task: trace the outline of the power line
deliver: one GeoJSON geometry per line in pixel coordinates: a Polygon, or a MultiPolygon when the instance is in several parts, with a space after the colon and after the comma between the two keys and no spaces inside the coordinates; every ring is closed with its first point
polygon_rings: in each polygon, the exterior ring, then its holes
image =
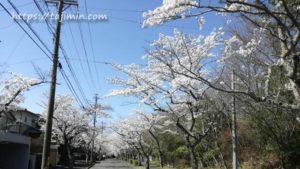
{"type": "MultiPolygon", "coordinates": [[[[87,102],[87,100],[85,95],[80,84],[78,79],[70,62],[69,61],[67,54],[63,47],[61,43],[60,42],[59,46],[62,52],[64,58],[73,78],[75,83],[81,94],[81,95],[86,102],[87,102]]],[[[50,24],[48,19],[46,19],[46,23],[50,34],[54,34],[54,29],[51,24],[50,24]]],[[[44,14],[44,12],[43,10],[39,4],[36,0],[34,0],[35,3],[37,8],[38,8],[41,14],[44,14]]],[[[71,81],[66,81],[69,79],[64,78],[67,85],[69,86],[71,85],[71,81]]],[[[71,89],[70,89],[72,94],[75,98],[79,96],[76,94],[75,93],[74,95],[75,89],[73,93],[71,89]]],[[[77,100],[80,100],[78,97],[77,100]]],[[[61,72],[62,74],[62,71],[61,72]]]]}
{"type": "Polygon", "coordinates": [[[15,52],[18,48],[22,42],[25,36],[25,33],[23,33],[21,37],[19,39],[16,44],[13,48],[8,56],[6,57],[5,62],[7,62],[15,52]]]}
{"type": "Polygon", "coordinates": [[[45,60],[47,58],[43,58],[39,57],[40,58],[34,58],[27,60],[17,62],[11,63],[7,64],[9,63],[5,63],[5,65],[11,66],[20,64],[29,63],[35,61],[41,60],[45,60]]]}
{"type": "MultiPolygon", "coordinates": [[[[33,2],[27,2],[29,3],[25,3],[17,6],[19,8],[31,5],[33,2]]],[[[1,12],[5,11],[7,10],[3,9],[1,10],[0,11],[1,12]]],[[[14,8],[5,8],[8,10],[12,9],[14,8]]]]}
{"type": "MultiPolygon", "coordinates": [[[[100,81],[98,76],[99,74],[96,64],[95,63],[96,58],[95,60],[95,54],[93,44],[94,44],[93,42],[91,30],[89,21],[88,23],[87,21],[89,35],[91,50],[92,48],[92,54],[94,63],[94,67],[96,72],[96,78],[99,83],[100,81]]],[[[88,14],[87,5],[87,1],[85,0],[84,1],[85,5],[85,10],[87,16],[88,14]]],[[[98,86],[97,84],[97,82],[96,84],[99,88],[100,87],[100,83],[98,86]]],[[[100,93],[100,90],[99,91],[100,93]]]]}
{"type": "MultiPolygon", "coordinates": [[[[73,32],[69,23],[68,22],[69,31],[71,35],[72,41],[74,45],[76,54],[77,54],[78,58],[80,58],[80,56],[78,48],[76,44],[76,43],[73,32]]],[[[80,66],[82,70],[82,71],[86,78],[89,76],[86,76],[86,72],[85,71],[82,63],[80,61],[80,66]]],[[[90,92],[92,93],[91,88],[91,84],[90,86],[89,80],[86,80],[89,87],[90,92]]]]}
{"type": "Polygon", "coordinates": [[[75,83],[76,83],[78,89],[82,96],[86,103],[87,102],[88,102],[86,97],[84,93],[77,77],[71,64],[69,60],[69,58],[66,53],[63,47],[61,45],[60,47],[62,52],[68,67],[70,71],[75,83]]]}
{"type": "MultiPolygon", "coordinates": [[[[18,25],[24,32],[36,45],[52,62],[52,58],[51,57],[39,44],[28,32],[12,15],[5,6],[1,3],[0,4],[1,6],[4,10],[18,25]]],[[[82,101],[81,101],[79,96],[73,86],[70,80],[62,68],[62,66],[59,67],[61,67],[60,71],[65,82],[66,82],[67,86],[76,100],[78,104],[82,107],[83,107],[82,101]]],[[[62,51],[63,55],[66,61],[68,67],[80,92],[86,103],[87,101],[85,94],[84,94],[82,89],[72,67],[71,66],[66,53],[62,46],[59,47],[63,50],[62,51]]],[[[27,26],[31,31],[44,47],[48,52],[52,54],[48,47],[43,41],[40,37],[31,26],[25,19],[21,17],[21,18],[27,26]]],[[[13,7],[10,9],[14,9],[18,14],[20,13],[16,6],[9,0],[8,0],[9,4],[13,7]]],[[[47,23],[46,21],[49,31],[49,32],[53,34],[53,29],[48,21],[47,23]]],[[[43,14],[43,10],[42,9],[39,5],[36,0],[34,0],[35,3],[40,12],[43,14]]],[[[23,62],[19,62],[22,63],[26,62],[25,61],[23,62]]],[[[19,63],[15,63],[18,64],[20,64],[19,63]]]]}
{"type": "MultiPolygon", "coordinates": [[[[69,68],[72,75],[75,81],[75,82],[80,90],[81,93],[85,101],[87,101],[86,97],[83,92],[81,87],[80,87],[78,79],[77,79],[75,74],[70,64],[69,63],[67,55],[66,57],[66,52],[64,50],[61,45],[59,45],[62,50],[63,55],[66,61],[68,68],[69,68]]],[[[62,70],[61,72],[62,74],[66,82],[66,83],[70,89],[71,92],[76,99],[77,100],[79,100],[78,104],[79,103],[83,104],[82,103],[79,98],[75,91],[73,86],[72,85],[70,80],[65,76],[64,75],[62,70]]],[[[46,45],[41,39],[39,36],[31,26],[28,22],[21,17],[22,19],[28,27],[34,34],[48,51],[51,53],[47,46],[46,45]]],[[[19,11],[13,3],[9,0],[8,0],[10,4],[17,13],[19,14],[19,11]]],[[[38,4],[36,4],[38,7],[41,13],[43,13],[43,12],[38,4]]],[[[50,31],[51,31],[51,27],[49,23],[47,23],[49,30],[50,31]]],[[[29,35],[26,31],[24,32],[28,35],[29,35]]],[[[52,60],[50,57],[49,55],[49,59],[52,60]]],[[[1,6],[3,6],[2,3],[1,6]]],[[[62,69],[62,66],[61,67],[62,69]]]]}
{"type": "MultiPolygon", "coordinates": [[[[14,19],[14,20],[18,25],[24,32],[39,48],[52,62],[52,59],[48,53],[43,49],[27,31],[12,15],[5,6],[1,3],[0,4],[7,14],[14,19]]],[[[77,100],[78,104],[82,106],[83,108],[83,105],[78,96],[78,95],[74,89],[74,88],[70,80],[66,75],[64,71],[61,71],[63,77],[67,85],[75,99],[77,100]]],[[[22,19],[27,26],[33,33],[43,45],[47,50],[50,54],[51,52],[44,42],[43,42],[39,36],[27,21],[22,18],[22,19]]],[[[13,3],[8,0],[13,9],[19,14],[19,10],[17,8],[13,3]]],[[[84,99],[87,100],[84,94],[82,94],[84,99]]],[[[49,23],[48,25],[48,29],[49,28],[51,27],[49,23]]],[[[70,68],[71,72],[73,72],[72,69],[73,68],[70,68]]],[[[67,57],[65,57],[65,60],[68,60],[67,57]]],[[[64,54],[64,56],[66,56],[65,52],[63,52],[64,54]]],[[[82,90],[81,88],[81,93],[83,93],[82,90]]],[[[50,32],[51,29],[49,29],[50,32]]],[[[72,73],[73,75],[75,74],[73,73],[72,73]]],[[[77,80],[76,80],[77,82],[79,81],[77,80]]],[[[76,79],[75,77],[74,79],[76,79]]]]}
{"type": "Polygon", "coordinates": [[[67,86],[71,92],[79,106],[84,107],[83,103],[82,102],[79,98],[79,97],[74,88],[70,80],[66,74],[63,68],[61,66],[60,71],[61,73],[63,78],[65,81],[67,85],[67,86]]]}
{"type": "Polygon", "coordinates": [[[146,12],[146,10],[142,10],[128,9],[123,9],[109,8],[87,8],[90,10],[101,10],[108,11],[123,12],[128,12],[137,13],[141,13],[146,12]]]}
{"type": "Polygon", "coordinates": [[[110,16],[110,18],[111,18],[122,21],[130,23],[137,24],[141,26],[142,26],[142,22],[141,22],[134,20],[122,18],[117,17],[113,16],[110,16]]]}
{"type": "MultiPolygon", "coordinates": [[[[43,58],[37,57],[38,58],[34,58],[27,60],[25,60],[17,62],[7,64],[8,66],[21,64],[28,63],[32,62],[33,61],[45,60],[47,58],[43,58]]],[[[95,61],[94,63],[98,64],[107,65],[111,65],[114,63],[103,61],[95,61]]],[[[68,58],[68,60],[82,62],[86,62],[88,61],[83,59],[77,58],[68,58]]],[[[65,58],[60,58],[63,59],[65,60],[65,58]]]]}
{"type": "MultiPolygon", "coordinates": [[[[23,17],[23,16],[20,17],[22,20],[27,26],[31,31],[38,39],[40,42],[50,54],[51,52],[47,46],[40,37],[31,26],[23,17]]],[[[10,1],[12,0],[7,0],[12,7],[17,13],[19,16],[20,14],[20,13],[16,6],[10,1]]]]}
{"type": "MultiPolygon", "coordinates": [[[[109,16],[109,18],[113,18],[113,19],[129,23],[135,24],[140,26],[141,28],[143,25],[143,23],[144,22],[135,20],[124,18],[113,16],[109,16]]],[[[182,26],[172,25],[168,25],[162,24],[164,25],[157,25],[157,27],[175,28],[185,29],[194,30],[200,30],[197,28],[182,26]]]]}
{"type": "MultiPolygon", "coordinates": [[[[52,60],[51,56],[40,46],[38,42],[36,42],[36,41],[27,31],[18,21],[18,20],[15,19],[5,6],[1,3],[0,4],[1,6],[10,17],[13,18],[13,19],[18,25],[26,34],[35,44],[50,60],[52,60]]],[[[51,51],[50,54],[52,54],[51,51]]]]}
{"type": "MultiPolygon", "coordinates": [[[[47,25],[49,33],[50,32],[53,36],[54,32],[54,28],[50,23],[48,18],[45,18],[45,21],[47,25]]],[[[38,0],[34,0],[34,2],[36,6],[42,15],[46,14],[45,13],[40,5],[37,1],[38,0]]]]}
{"type": "Polygon", "coordinates": [[[84,38],[82,29],[81,24],[82,23],[78,22],[79,31],[80,33],[81,41],[83,46],[84,52],[85,57],[88,62],[87,63],[89,73],[93,87],[95,88],[95,83],[93,78],[93,74],[92,73],[90,64],[87,53],[86,46],[85,41],[84,43],[84,38]]]}
{"type": "MultiPolygon", "coordinates": [[[[95,61],[97,60],[93,61],[93,63],[100,64],[108,65],[112,65],[114,63],[103,61],[95,61]]],[[[71,60],[82,62],[87,62],[89,61],[79,58],[68,58],[71,60]]]]}

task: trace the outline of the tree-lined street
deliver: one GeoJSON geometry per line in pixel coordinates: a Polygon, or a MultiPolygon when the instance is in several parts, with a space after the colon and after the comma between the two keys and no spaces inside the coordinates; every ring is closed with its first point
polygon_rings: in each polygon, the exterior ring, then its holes
{"type": "Polygon", "coordinates": [[[96,169],[130,169],[134,168],[187,169],[296,169],[300,167],[300,0],[162,0],[158,1],[140,0],[23,0],[1,0],[0,5],[0,39],[1,62],[0,69],[0,169],[33,169],[72,168],[92,166],[96,169]]]}
{"type": "Polygon", "coordinates": [[[129,163],[120,160],[112,159],[109,159],[105,160],[95,164],[91,169],[134,169],[127,164],[129,163]]]}

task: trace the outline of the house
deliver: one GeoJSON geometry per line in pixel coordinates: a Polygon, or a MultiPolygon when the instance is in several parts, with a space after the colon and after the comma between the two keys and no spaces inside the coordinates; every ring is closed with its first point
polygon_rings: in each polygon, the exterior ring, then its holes
{"type": "MultiPolygon", "coordinates": [[[[40,169],[41,167],[42,156],[43,142],[44,135],[42,133],[41,136],[36,138],[32,138],[31,141],[31,147],[30,151],[31,155],[30,159],[31,163],[31,167],[28,169],[40,169]]],[[[58,147],[59,145],[55,142],[51,142],[50,149],[50,153],[49,164],[54,167],[57,165],[60,157],[60,155],[58,152],[58,147]]]]}
{"type": "Polygon", "coordinates": [[[38,122],[40,115],[33,113],[26,109],[18,107],[11,107],[3,109],[5,108],[0,109],[0,165],[0,169],[34,169],[33,162],[29,159],[33,160],[32,155],[30,155],[31,139],[39,137],[41,133],[40,128],[38,122]]]}

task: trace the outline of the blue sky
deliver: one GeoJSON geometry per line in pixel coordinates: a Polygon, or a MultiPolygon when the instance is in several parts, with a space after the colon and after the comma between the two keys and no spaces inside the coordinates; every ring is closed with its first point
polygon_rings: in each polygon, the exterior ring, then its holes
{"type": "MultiPolygon", "coordinates": [[[[220,19],[212,14],[206,16],[207,23],[203,29],[199,30],[196,19],[189,19],[171,22],[160,26],[148,28],[142,28],[140,24],[143,20],[141,11],[153,9],[161,4],[162,0],[87,0],[87,5],[88,13],[97,14],[104,14],[108,16],[109,22],[89,22],[92,37],[90,35],[87,21],[83,21],[79,24],[76,22],[64,22],[62,27],[61,42],[70,60],[71,64],[88,100],[92,101],[95,93],[103,96],[113,89],[118,87],[107,83],[105,79],[109,77],[121,75],[115,71],[108,65],[98,62],[107,62],[125,64],[145,62],[141,58],[144,54],[150,42],[158,38],[159,33],[162,33],[171,35],[175,27],[182,32],[196,35],[209,33],[212,28],[224,25],[224,21],[220,19]],[[87,55],[85,56],[84,48],[81,40],[80,27],[81,26],[82,33],[87,55]],[[91,68],[92,75],[90,75],[88,66],[91,68]],[[88,65],[86,61],[86,56],[90,62],[88,65]],[[75,40],[72,39],[72,33],[75,40]],[[94,58],[97,63],[93,62],[94,58]],[[78,54],[76,51],[77,46],[78,54]]],[[[0,50],[1,64],[5,65],[5,70],[25,75],[31,77],[37,77],[32,64],[39,66],[44,71],[50,71],[51,63],[49,59],[36,46],[2,9],[0,9],[0,50]]],[[[114,118],[126,116],[130,109],[139,107],[139,104],[129,104],[137,101],[132,98],[128,97],[114,97],[99,100],[101,103],[111,105],[114,110],[112,113],[114,118]]],[[[43,93],[48,93],[49,84],[45,84],[34,88],[25,94],[26,98],[25,102],[22,106],[39,114],[43,110],[38,104],[45,100],[43,93]]],[[[52,38],[44,22],[36,22],[31,24],[52,52],[53,47],[52,38]]],[[[11,0],[21,12],[32,13],[38,13],[38,10],[32,0],[11,0]]],[[[57,93],[70,93],[70,92],[60,74],[58,80],[57,93]]],[[[71,75],[65,62],[60,54],[60,60],[68,76],[72,79],[71,75]]],[[[79,12],[85,13],[84,0],[79,0],[79,12]]],[[[3,5],[13,11],[7,2],[3,0],[3,5]]],[[[65,11],[71,13],[77,10],[73,7],[65,11]]],[[[49,6],[50,10],[54,12],[54,8],[49,6]]],[[[46,6],[41,3],[42,7],[46,6]]]]}

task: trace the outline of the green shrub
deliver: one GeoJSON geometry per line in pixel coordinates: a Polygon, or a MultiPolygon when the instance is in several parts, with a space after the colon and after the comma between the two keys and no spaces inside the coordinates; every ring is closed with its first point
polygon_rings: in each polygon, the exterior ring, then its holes
{"type": "Polygon", "coordinates": [[[135,165],[133,166],[139,166],[139,164],[138,160],[134,160],[133,164],[135,165]]]}
{"type": "Polygon", "coordinates": [[[133,164],[133,160],[131,159],[129,159],[129,163],[132,164],[133,164]]]}
{"type": "Polygon", "coordinates": [[[154,167],[160,167],[160,161],[154,160],[152,161],[150,161],[150,165],[154,167]]]}

